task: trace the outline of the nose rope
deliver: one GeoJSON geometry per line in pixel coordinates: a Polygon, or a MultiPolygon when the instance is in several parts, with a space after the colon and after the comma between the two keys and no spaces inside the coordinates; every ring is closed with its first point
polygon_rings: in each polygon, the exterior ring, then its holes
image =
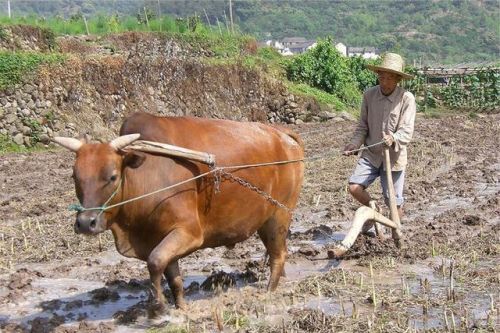
{"type": "Polygon", "coordinates": [[[67,208],[70,210],[76,211],[79,213],[85,211],[96,210],[100,210],[100,211],[96,218],[98,218],[104,211],[108,209],[113,206],[107,206],[107,205],[114,197],[118,192],[121,186],[123,179],[124,178],[121,178],[119,183],[115,190],[114,191],[108,199],[102,206],[98,207],[86,208],[79,204],[72,204],[67,208]]]}

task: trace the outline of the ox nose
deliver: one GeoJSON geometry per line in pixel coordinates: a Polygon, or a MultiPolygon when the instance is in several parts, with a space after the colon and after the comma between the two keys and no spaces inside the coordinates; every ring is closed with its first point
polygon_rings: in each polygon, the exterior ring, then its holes
{"type": "Polygon", "coordinates": [[[79,214],[78,214],[76,218],[76,221],[74,227],[76,233],[89,234],[93,234],[98,232],[97,223],[97,214],[94,212],[83,212],[79,214]]]}

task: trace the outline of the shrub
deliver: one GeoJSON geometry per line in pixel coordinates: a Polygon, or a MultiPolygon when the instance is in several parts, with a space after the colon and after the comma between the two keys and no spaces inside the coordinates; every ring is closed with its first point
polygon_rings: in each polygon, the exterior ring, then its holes
{"type": "Polygon", "coordinates": [[[318,41],[317,46],[303,54],[293,58],[285,65],[288,79],[295,82],[304,83],[335,95],[344,102],[350,105],[355,105],[359,104],[361,98],[361,94],[356,81],[351,71],[348,59],[343,57],[334,47],[330,38],[318,41]]]}
{"type": "Polygon", "coordinates": [[[375,73],[365,67],[371,62],[365,59],[360,56],[356,56],[349,59],[349,66],[352,74],[357,83],[359,90],[363,92],[368,88],[376,85],[377,81],[377,77],[375,73]]]}

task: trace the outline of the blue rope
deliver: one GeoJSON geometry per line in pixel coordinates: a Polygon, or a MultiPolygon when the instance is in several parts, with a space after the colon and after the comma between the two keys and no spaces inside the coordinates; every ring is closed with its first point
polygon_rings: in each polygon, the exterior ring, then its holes
{"type": "Polygon", "coordinates": [[[82,205],[78,204],[73,204],[69,205],[68,209],[71,211],[76,211],[79,213],[85,211],[96,210],[100,210],[100,211],[99,215],[110,207],[111,206],[107,206],[107,205],[113,198],[117,193],[121,185],[123,178],[122,178],[119,183],[117,187],[106,202],[101,206],[100,207],[84,208],[82,205]]]}

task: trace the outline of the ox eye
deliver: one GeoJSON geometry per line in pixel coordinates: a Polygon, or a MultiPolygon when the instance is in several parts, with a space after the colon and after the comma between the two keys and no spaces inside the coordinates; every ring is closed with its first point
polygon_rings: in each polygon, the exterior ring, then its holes
{"type": "Polygon", "coordinates": [[[117,176],[118,175],[113,175],[110,177],[110,181],[114,182],[115,180],[116,182],[117,176]]]}

